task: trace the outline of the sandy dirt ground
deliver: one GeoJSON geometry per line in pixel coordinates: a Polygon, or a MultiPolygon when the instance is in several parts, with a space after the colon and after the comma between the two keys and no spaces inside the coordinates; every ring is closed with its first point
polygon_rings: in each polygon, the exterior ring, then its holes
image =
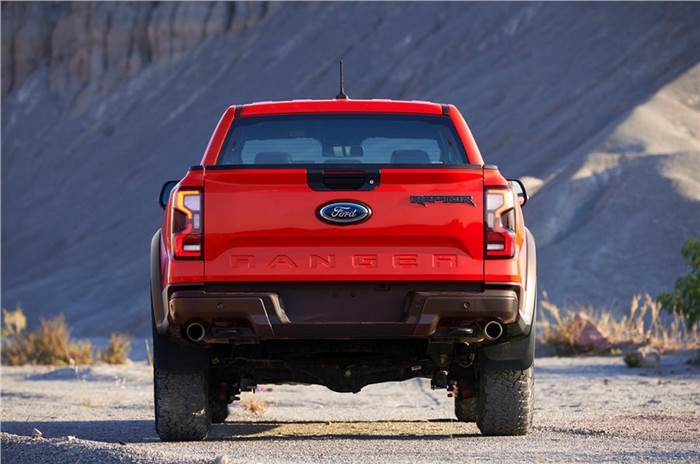
{"type": "Polygon", "coordinates": [[[57,369],[34,367],[2,368],[2,463],[218,462],[243,463],[315,462],[503,462],[700,462],[700,368],[685,364],[688,356],[678,355],[664,358],[662,368],[654,370],[628,370],[618,358],[538,358],[536,366],[536,403],[534,431],[526,437],[491,438],[481,437],[475,425],[454,421],[452,399],[443,391],[431,391],[426,380],[369,386],[358,394],[338,394],[318,386],[271,386],[269,390],[256,393],[256,399],[267,403],[267,409],[258,415],[247,412],[238,404],[233,404],[226,424],[213,426],[207,442],[160,443],[155,433],[152,415],[152,373],[144,362],[122,367],[102,366],[57,369]],[[35,429],[41,432],[42,438],[32,437],[35,429]]]}

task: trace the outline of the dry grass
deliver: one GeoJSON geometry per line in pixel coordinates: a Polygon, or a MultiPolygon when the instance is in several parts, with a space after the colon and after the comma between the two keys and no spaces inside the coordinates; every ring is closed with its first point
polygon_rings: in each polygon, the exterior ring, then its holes
{"type": "Polygon", "coordinates": [[[21,309],[17,308],[13,311],[3,310],[3,363],[14,366],[30,364],[60,366],[64,365],[93,364],[93,350],[90,342],[76,342],[70,339],[70,332],[62,315],[50,320],[41,320],[39,328],[31,332],[25,332],[26,319],[21,309]]]}
{"type": "Polygon", "coordinates": [[[107,346],[103,351],[99,352],[98,356],[100,360],[108,364],[123,364],[127,362],[129,353],[131,349],[131,345],[129,337],[127,335],[114,333],[111,337],[107,346]]]}
{"type": "Polygon", "coordinates": [[[247,412],[253,414],[262,414],[267,408],[267,403],[262,399],[253,394],[245,395],[241,400],[241,407],[247,412]]]}
{"type": "MultiPolygon", "coordinates": [[[[50,320],[41,320],[40,327],[33,331],[26,332],[26,317],[20,307],[10,311],[3,308],[2,335],[3,363],[12,366],[17,366],[30,364],[56,366],[93,364],[93,347],[89,341],[77,342],[71,339],[69,330],[62,315],[50,320]]],[[[109,364],[123,364],[127,361],[131,346],[128,336],[121,334],[112,334],[110,341],[105,349],[97,353],[97,359],[109,364]]]]}
{"type": "Polygon", "coordinates": [[[689,330],[683,317],[678,315],[669,315],[661,312],[661,308],[650,295],[633,295],[627,315],[615,316],[611,311],[597,310],[590,306],[580,306],[566,309],[564,316],[559,308],[545,298],[540,303],[540,319],[538,323],[538,342],[553,346],[558,354],[574,354],[581,351],[576,347],[575,341],[581,329],[581,318],[575,315],[582,313],[608,338],[613,350],[628,346],[650,345],[662,352],[676,351],[683,349],[694,349],[700,347],[700,332],[697,326],[689,330]]]}
{"type": "Polygon", "coordinates": [[[2,337],[11,337],[19,335],[25,330],[27,321],[22,309],[17,307],[12,312],[4,308],[2,310],[2,337]]]}

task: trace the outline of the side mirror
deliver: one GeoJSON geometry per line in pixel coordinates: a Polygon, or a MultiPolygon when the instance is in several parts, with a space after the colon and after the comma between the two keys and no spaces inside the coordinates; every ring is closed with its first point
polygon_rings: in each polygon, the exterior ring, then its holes
{"type": "Polygon", "coordinates": [[[170,180],[172,181],[166,181],[163,185],[160,192],[159,201],[161,208],[165,209],[168,203],[169,198],[170,194],[173,189],[180,181],[170,180]]]}
{"type": "Polygon", "coordinates": [[[508,181],[512,186],[518,198],[520,206],[522,206],[526,204],[528,200],[528,196],[524,186],[522,182],[518,179],[508,179],[508,181]]]}

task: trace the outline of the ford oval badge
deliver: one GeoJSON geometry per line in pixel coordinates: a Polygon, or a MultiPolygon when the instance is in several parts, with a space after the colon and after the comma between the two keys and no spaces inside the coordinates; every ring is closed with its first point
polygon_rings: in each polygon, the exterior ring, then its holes
{"type": "Polygon", "coordinates": [[[325,222],[336,225],[347,225],[360,223],[368,219],[372,213],[368,206],[361,203],[350,201],[338,201],[322,205],[318,210],[318,217],[325,222]]]}

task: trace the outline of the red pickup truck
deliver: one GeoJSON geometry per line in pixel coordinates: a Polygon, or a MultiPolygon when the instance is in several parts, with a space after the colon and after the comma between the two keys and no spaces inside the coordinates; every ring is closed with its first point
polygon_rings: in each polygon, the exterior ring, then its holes
{"type": "Polygon", "coordinates": [[[151,289],[154,349],[156,430],[163,441],[205,439],[212,423],[222,423],[238,394],[262,384],[293,382],[324,385],[337,392],[357,392],[368,384],[421,377],[431,379],[432,387],[448,389],[454,396],[457,419],[475,423],[485,435],[525,435],[532,422],[533,390],[534,315],[536,303],[536,254],[534,238],[525,226],[521,207],[528,198],[520,181],[505,179],[495,166],[485,164],[465,121],[455,106],[413,101],[336,99],[258,103],[228,108],[219,121],[201,161],[180,180],[164,183],[160,198],[165,217],[151,242],[151,289]]]}

